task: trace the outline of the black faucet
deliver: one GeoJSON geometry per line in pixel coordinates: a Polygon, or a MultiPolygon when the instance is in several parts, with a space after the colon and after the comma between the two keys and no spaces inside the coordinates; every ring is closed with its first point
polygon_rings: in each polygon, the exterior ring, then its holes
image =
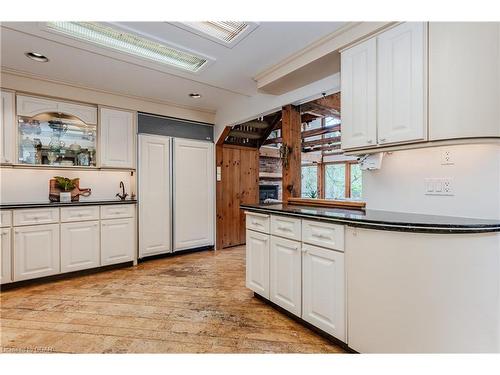
{"type": "Polygon", "coordinates": [[[128,195],[129,194],[125,193],[125,189],[123,181],[120,181],[120,187],[122,190],[122,194],[118,193],[115,195],[118,197],[122,200],[125,200],[128,195]]]}

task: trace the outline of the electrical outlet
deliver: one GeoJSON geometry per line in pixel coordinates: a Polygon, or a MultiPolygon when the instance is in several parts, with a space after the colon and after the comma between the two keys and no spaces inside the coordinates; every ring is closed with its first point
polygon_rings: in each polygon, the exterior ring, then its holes
{"type": "Polygon", "coordinates": [[[425,188],[425,195],[454,196],[453,182],[452,178],[424,178],[425,188]]]}
{"type": "Polygon", "coordinates": [[[454,161],[452,155],[452,153],[448,150],[446,150],[441,153],[441,164],[444,165],[454,165],[454,161]]]}

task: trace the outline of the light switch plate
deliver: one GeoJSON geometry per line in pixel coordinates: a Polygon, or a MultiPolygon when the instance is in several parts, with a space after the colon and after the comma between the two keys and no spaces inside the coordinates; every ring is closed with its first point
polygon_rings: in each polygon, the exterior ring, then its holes
{"type": "Polygon", "coordinates": [[[441,165],[454,165],[453,155],[452,155],[451,151],[447,150],[443,150],[441,154],[441,165]]]}
{"type": "Polygon", "coordinates": [[[453,179],[449,178],[424,178],[425,191],[425,195],[453,196],[454,194],[453,183],[453,179]]]}

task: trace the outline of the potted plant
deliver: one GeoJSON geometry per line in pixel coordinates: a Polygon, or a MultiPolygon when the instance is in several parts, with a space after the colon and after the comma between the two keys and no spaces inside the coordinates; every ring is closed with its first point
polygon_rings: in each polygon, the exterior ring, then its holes
{"type": "Polygon", "coordinates": [[[63,191],[60,194],[60,202],[69,203],[71,202],[71,192],[77,185],[79,178],[71,179],[64,177],[58,176],[53,177],[56,181],[57,186],[63,191]]]}

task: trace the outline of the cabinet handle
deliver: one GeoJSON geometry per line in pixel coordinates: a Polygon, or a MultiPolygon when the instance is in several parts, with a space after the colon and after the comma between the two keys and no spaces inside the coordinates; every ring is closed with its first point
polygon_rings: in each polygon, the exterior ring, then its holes
{"type": "Polygon", "coordinates": [[[252,225],[258,226],[262,225],[260,223],[254,220],[253,222],[252,220],[252,225]]]}
{"type": "Polygon", "coordinates": [[[302,251],[303,253],[307,253],[307,249],[305,248],[303,248],[302,251]]]}
{"type": "Polygon", "coordinates": [[[285,231],[289,231],[291,230],[287,227],[283,226],[278,226],[277,229],[280,230],[285,231]]]}
{"type": "Polygon", "coordinates": [[[367,143],[370,144],[374,141],[371,140],[367,140],[367,143]]]}
{"type": "Polygon", "coordinates": [[[386,138],[382,138],[381,137],[380,142],[386,142],[386,138]]]}

